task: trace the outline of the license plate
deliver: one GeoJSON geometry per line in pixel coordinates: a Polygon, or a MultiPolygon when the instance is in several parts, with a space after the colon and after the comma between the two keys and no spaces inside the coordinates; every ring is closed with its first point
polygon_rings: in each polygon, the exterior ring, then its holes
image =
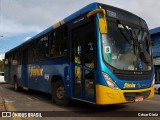
{"type": "Polygon", "coordinates": [[[143,101],[144,97],[143,99],[143,96],[138,96],[136,97],[135,98],[135,102],[143,101]]]}

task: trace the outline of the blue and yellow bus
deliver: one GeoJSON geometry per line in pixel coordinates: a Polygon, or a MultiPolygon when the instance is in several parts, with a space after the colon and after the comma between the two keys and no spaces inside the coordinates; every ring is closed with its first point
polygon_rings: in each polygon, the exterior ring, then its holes
{"type": "Polygon", "coordinates": [[[59,105],[67,105],[71,99],[83,101],[99,105],[116,104],[141,101],[150,98],[154,96],[154,71],[152,59],[151,43],[147,25],[145,21],[139,17],[127,11],[114,7],[99,3],[92,3],[83,8],[33,37],[22,44],[9,51],[5,55],[5,63],[6,67],[5,72],[5,78],[7,82],[14,85],[14,88],[17,92],[20,88],[31,89],[52,94],[52,100],[59,105]]]}

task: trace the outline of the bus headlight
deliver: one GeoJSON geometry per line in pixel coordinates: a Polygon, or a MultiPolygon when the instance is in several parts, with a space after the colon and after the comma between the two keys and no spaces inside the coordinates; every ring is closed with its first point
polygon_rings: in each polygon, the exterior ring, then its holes
{"type": "Polygon", "coordinates": [[[120,88],[116,85],[116,84],[110,77],[110,76],[105,73],[102,72],[102,74],[105,80],[109,87],[117,90],[118,89],[120,88]]]}

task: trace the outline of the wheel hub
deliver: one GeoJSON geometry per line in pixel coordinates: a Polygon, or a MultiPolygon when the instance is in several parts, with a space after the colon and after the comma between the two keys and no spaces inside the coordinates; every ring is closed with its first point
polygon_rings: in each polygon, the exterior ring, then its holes
{"type": "Polygon", "coordinates": [[[64,87],[61,86],[57,89],[56,94],[58,99],[63,99],[64,97],[64,87]]]}

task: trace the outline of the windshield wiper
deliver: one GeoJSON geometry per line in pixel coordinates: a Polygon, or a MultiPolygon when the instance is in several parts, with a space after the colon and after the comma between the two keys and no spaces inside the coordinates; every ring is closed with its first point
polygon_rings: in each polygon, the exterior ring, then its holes
{"type": "MultiPolygon", "coordinates": [[[[134,52],[136,54],[136,56],[138,56],[138,53],[137,52],[138,52],[138,47],[139,45],[138,45],[139,43],[138,43],[138,38],[136,34],[136,38],[134,38],[132,33],[131,30],[129,30],[125,25],[121,23],[120,20],[117,20],[117,24],[122,25],[123,29],[126,31],[126,34],[123,33],[123,31],[119,28],[120,31],[126,40],[129,44],[132,44],[132,42],[133,42],[133,46],[134,46],[134,52]],[[127,39],[126,34],[129,35],[129,39],[127,39]],[[131,42],[131,41],[133,41],[131,42]],[[137,38],[137,39],[136,38],[137,38]]],[[[137,59],[138,59],[138,58],[137,59]]]]}
{"type": "Polygon", "coordinates": [[[122,26],[127,33],[128,36],[129,34],[129,39],[126,37],[126,36],[122,30],[118,27],[118,28],[128,43],[130,44],[133,43],[129,41],[131,40],[128,40],[131,39],[134,43],[136,46],[138,43],[138,39],[135,39],[132,34],[130,30],[124,25],[119,21],[121,20],[117,20],[117,24],[119,25],[123,25],[122,26]]]}
{"type": "MultiPolygon", "coordinates": [[[[140,51],[139,52],[140,55],[139,55],[141,60],[145,63],[147,64],[150,64],[151,63],[151,58],[149,52],[147,52],[147,50],[144,51],[142,50],[143,48],[140,47],[140,44],[142,44],[142,42],[145,42],[146,45],[146,41],[143,40],[143,37],[144,37],[144,30],[141,29],[141,30],[139,30],[139,34],[138,33],[136,37],[137,37],[137,40],[138,40],[138,37],[140,35],[140,32],[141,32],[141,36],[140,36],[141,37],[140,40],[142,40],[140,42],[138,41],[138,47],[140,51]],[[142,41],[143,40],[143,41],[142,41]]],[[[148,49],[149,45],[147,46],[148,49]]]]}
{"type": "Polygon", "coordinates": [[[122,31],[124,30],[122,30],[123,29],[127,32],[128,35],[128,30],[129,29],[125,28],[126,27],[122,24],[121,23],[118,19],[117,21],[117,25],[122,25],[121,26],[122,26],[122,28],[122,29],[121,28],[120,26],[119,26],[118,27],[119,30],[122,35],[129,44],[131,44],[130,40],[126,37],[128,36],[122,31]]]}

